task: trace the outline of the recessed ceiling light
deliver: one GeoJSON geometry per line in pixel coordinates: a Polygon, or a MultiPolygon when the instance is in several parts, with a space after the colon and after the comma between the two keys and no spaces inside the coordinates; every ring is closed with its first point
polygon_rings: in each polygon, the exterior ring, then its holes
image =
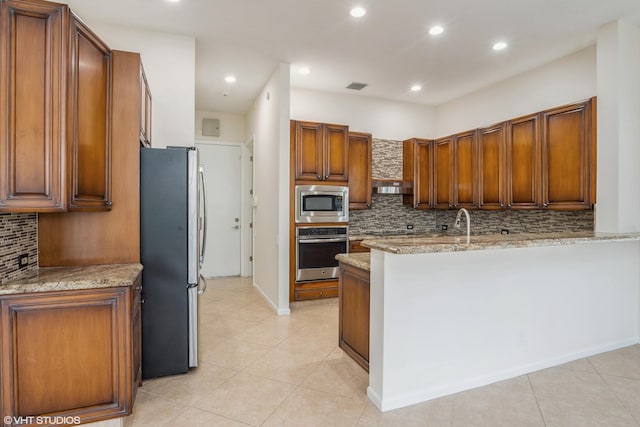
{"type": "Polygon", "coordinates": [[[444,28],[440,26],[434,26],[429,29],[429,34],[434,35],[439,35],[443,33],[444,32],[444,28]]]}
{"type": "Polygon", "coordinates": [[[422,86],[418,84],[415,84],[411,86],[410,90],[413,92],[418,92],[422,90],[422,86]]]}
{"type": "Polygon", "coordinates": [[[181,1],[182,0],[167,0],[168,2],[173,3],[177,3],[181,1]]]}
{"type": "Polygon", "coordinates": [[[498,42],[493,45],[493,50],[494,50],[498,51],[503,50],[508,46],[506,42],[502,41],[498,42]]]}
{"type": "Polygon", "coordinates": [[[229,75],[225,77],[225,81],[228,83],[235,83],[236,81],[236,77],[233,75],[229,75]]]}
{"type": "Polygon", "coordinates": [[[352,17],[359,18],[365,15],[366,14],[366,10],[364,8],[360,7],[355,7],[351,9],[350,14],[352,17]]]}
{"type": "Polygon", "coordinates": [[[300,68],[299,66],[298,72],[299,74],[304,76],[309,75],[311,70],[310,69],[308,66],[301,66],[300,68]]]}

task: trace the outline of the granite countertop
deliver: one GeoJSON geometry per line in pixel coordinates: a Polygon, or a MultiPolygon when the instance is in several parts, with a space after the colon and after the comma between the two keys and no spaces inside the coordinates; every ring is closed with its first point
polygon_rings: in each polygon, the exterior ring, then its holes
{"type": "Polygon", "coordinates": [[[357,253],[340,254],[336,255],[336,259],[341,262],[370,272],[370,252],[355,252],[357,253]]]}
{"type": "Polygon", "coordinates": [[[130,264],[119,264],[84,266],[56,267],[44,267],[37,270],[36,274],[25,278],[14,280],[0,286],[0,295],[26,293],[60,291],[105,288],[111,287],[132,286],[144,267],[138,263],[130,264]]]}
{"type": "Polygon", "coordinates": [[[581,243],[600,241],[640,240],[640,233],[619,233],[570,232],[562,233],[540,233],[530,234],[526,233],[503,235],[499,234],[481,235],[472,235],[468,241],[466,235],[446,236],[410,236],[376,237],[364,240],[361,246],[396,254],[414,254],[463,251],[506,248],[519,248],[541,246],[571,245],[581,243]]]}

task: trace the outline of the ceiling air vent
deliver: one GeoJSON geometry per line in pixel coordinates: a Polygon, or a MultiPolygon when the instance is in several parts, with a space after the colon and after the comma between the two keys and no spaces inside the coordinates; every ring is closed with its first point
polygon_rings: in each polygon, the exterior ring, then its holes
{"type": "Polygon", "coordinates": [[[345,88],[355,90],[361,90],[369,84],[364,83],[352,82],[345,88]]]}

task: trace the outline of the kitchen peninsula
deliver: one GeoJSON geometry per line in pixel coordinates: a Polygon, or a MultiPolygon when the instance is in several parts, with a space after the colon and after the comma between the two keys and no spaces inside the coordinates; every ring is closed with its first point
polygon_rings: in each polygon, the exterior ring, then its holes
{"type": "MultiPolygon", "coordinates": [[[[402,236],[365,240],[362,245],[370,248],[370,330],[368,395],[380,410],[386,411],[513,377],[602,352],[638,343],[640,335],[640,234],[579,233],[563,233],[494,235],[465,236],[419,237],[402,236]]],[[[361,253],[357,257],[345,254],[338,257],[341,263],[361,268],[365,267],[361,253]]]]}

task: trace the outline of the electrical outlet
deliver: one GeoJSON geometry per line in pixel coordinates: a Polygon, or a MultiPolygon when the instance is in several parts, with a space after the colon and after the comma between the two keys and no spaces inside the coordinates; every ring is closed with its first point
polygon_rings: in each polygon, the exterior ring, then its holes
{"type": "Polygon", "coordinates": [[[413,230],[414,227],[413,224],[407,224],[406,227],[407,230],[413,230]]]}
{"type": "Polygon", "coordinates": [[[499,233],[503,235],[507,235],[509,234],[509,230],[507,229],[501,229],[501,233],[499,233]]]}
{"type": "Polygon", "coordinates": [[[444,224],[442,224],[441,227],[441,231],[447,231],[448,229],[448,225],[444,224]]]}
{"type": "Polygon", "coordinates": [[[18,258],[18,265],[19,269],[22,269],[28,266],[29,264],[29,259],[28,254],[20,254],[18,258]]]}

